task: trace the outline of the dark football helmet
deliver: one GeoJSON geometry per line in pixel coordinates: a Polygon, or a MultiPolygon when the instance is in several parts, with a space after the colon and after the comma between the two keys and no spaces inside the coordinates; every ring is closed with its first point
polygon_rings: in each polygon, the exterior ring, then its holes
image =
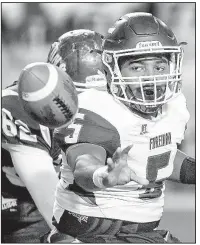
{"type": "Polygon", "coordinates": [[[110,93],[117,99],[125,103],[126,105],[143,113],[150,114],[157,112],[161,106],[180,93],[181,87],[181,73],[183,54],[183,50],[181,46],[177,41],[175,36],[171,30],[160,20],[149,13],[136,12],[124,15],[119,20],[115,22],[114,26],[108,30],[108,35],[104,38],[102,59],[104,64],[104,68],[106,75],[110,93]],[[133,59],[144,58],[150,56],[159,56],[160,54],[168,58],[170,74],[128,77],[123,77],[120,71],[120,60],[130,57],[133,59]],[[141,97],[138,98],[130,93],[130,84],[134,82],[140,90],[141,97]],[[151,86],[151,94],[153,94],[153,98],[149,101],[145,95],[147,86],[151,86]],[[161,84],[165,83],[164,93],[158,96],[161,84]]]}
{"type": "Polygon", "coordinates": [[[58,40],[52,44],[48,56],[47,62],[55,65],[59,67],[69,74],[74,82],[75,85],[78,92],[84,91],[85,89],[92,88],[103,90],[107,89],[107,84],[103,69],[103,65],[101,56],[102,52],[102,46],[103,36],[100,34],[90,30],[80,29],[67,32],[58,38],[58,40]]]}

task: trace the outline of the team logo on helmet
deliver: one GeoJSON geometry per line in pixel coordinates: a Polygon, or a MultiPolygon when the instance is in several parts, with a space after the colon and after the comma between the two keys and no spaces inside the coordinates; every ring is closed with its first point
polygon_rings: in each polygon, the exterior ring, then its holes
{"type": "Polygon", "coordinates": [[[106,53],[105,56],[105,60],[107,63],[111,63],[112,61],[112,56],[106,53]]]}

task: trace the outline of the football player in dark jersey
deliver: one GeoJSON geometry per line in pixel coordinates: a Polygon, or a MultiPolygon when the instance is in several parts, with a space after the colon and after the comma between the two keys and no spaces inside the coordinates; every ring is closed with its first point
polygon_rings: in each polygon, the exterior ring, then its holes
{"type": "MultiPolygon", "coordinates": [[[[18,93],[18,82],[2,91],[2,163],[1,167],[2,187],[2,236],[5,242],[9,243],[40,242],[40,236],[44,235],[52,226],[51,222],[54,199],[55,188],[58,181],[58,176],[61,159],[61,151],[58,145],[52,140],[53,130],[39,124],[31,118],[28,115],[24,110],[20,101],[18,93]]],[[[39,64],[35,63],[31,65],[33,66],[39,64]]],[[[20,72],[22,76],[24,71],[20,72]]]]}
{"type": "Polygon", "coordinates": [[[63,234],[68,234],[77,238],[82,242],[89,243],[173,243],[180,242],[167,231],[163,230],[156,230],[158,226],[163,213],[165,180],[170,179],[189,184],[195,184],[195,161],[177,149],[177,145],[184,139],[184,133],[189,117],[185,98],[181,91],[181,73],[183,50],[173,33],[162,21],[148,13],[132,13],[121,17],[110,30],[103,43],[103,59],[108,85],[108,92],[91,89],[79,94],[79,112],[74,122],[69,127],[54,131],[55,137],[63,152],[63,164],[61,168],[61,178],[57,187],[53,223],[61,235],[60,239],[54,228],[48,238],[48,242],[55,242],[64,241],[63,234]]]}
{"type": "MultiPolygon", "coordinates": [[[[39,242],[40,237],[48,230],[48,227],[52,228],[51,220],[52,216],[52,208],[54,201],[54,191],[58,178],[52,164],[52,157],[54,165],[59,172],[60,162],[60,149],[52,138],[52,131],[46,127],[38,124],[25,113],[19,102],[18,93],[18,82],[17,81],[2,91],[2,174],[2,219],[3,223],[2,236],[5,242],[14,242],[18,243],[25,242],[39,242]],[[52,181],[46,181],[47,179],[52,181]]],[[[101,54],[97,53],[100,50],[103,38],[102,35],[89,30],[76,30],[64,34],[55,42],[52,45],[48,55],[48,62],[54,64],[70,74],[74,81],[78,91],[92,87],[96,87],[101,90],[106,88],[106,81],[104,75],[102,75],[102,69],[101,54]],[[78,56],[78,62],[76,62],[78,56]]]]}

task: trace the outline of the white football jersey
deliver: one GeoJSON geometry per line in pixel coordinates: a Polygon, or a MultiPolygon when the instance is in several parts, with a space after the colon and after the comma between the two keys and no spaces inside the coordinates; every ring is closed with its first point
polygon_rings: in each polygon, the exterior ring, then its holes
{"type": "MultiPolygon", "coordinates": [[[[99,91],[91,89],[79,95],[79,107],[87,112],[93,113],[108,122],[114,128],[109,131],[118,135],[115,140],[116,145],[114,151],[119,145],[123,149],[129,145],[133,145],[128,156],[128,164],[130,168],[134,170],[137,175],[148,179],[150,183],[148,186],[143,186],[133,181],[121,186],[116,186],[99,191],[95,191],[92,193],[82,192],[73,186],[73,175],[66,161],[64,164],[60,182],[57,189],[54,215],[58,221],[62,213],[62,209],[64,209],[83,215],[124,220],[141,223],[155,221],[159,220],[162,215],[164,203],[164,180],[170,176],[173,170],[173,164],[177,149],[177,143],[181,143],[184,137],[185,128],[189,118],[189,113],[186,107],[185,97],[181,94],[162,108],[162,112],[155,118],[151,120],[145,119],[132,112],[123,104],[106,92],[99,91]],[[70,185],[67,184],[66,181],[70,181],[70,185]]],[[[98,144],[100,144],[101,132],[97,135],[96,131],[91,127],[99,122],[95,122],[87,129],[90,134],[94,130],[95,139],[83,138],[84,125],[73,143],[80,143],[82,142],[95,143],[98,137],[98,144]]],[[[64,144],[71,144],[70,139],[67,133],[64,137],[64,144]]],[[[106,141],[113,145],[112,136],[108,140],[109,130],[105,137],[106,141]]],[[[85,123],[78,121],[79,125],[85,123]]],[[[82,121],[84,121],[84,116],[82,116],[82,121]]],[[[69,127],[73,128],[73,124],[69,127]]],[[[106,135],[103,131],[102,135],[106,135]]]]}

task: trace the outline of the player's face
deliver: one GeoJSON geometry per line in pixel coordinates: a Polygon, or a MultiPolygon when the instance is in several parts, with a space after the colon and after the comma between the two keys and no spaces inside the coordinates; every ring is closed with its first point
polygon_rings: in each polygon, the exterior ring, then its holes
{"type": "MultiPolygon", "coordinates": [[[[131,57],[124,62],[121,66],[121,71],[122,77],[136,77],[151,76],[169,74],[169,62],[167,58],[165,57],[160,56],[156,57],[156,56],[152,57],[148,56],[150,57],[144,57],[136,59],[136,58],[131,57]]],[[[148,77],[143,80],[144,81],[148,82],[142,85],[144,95],[146,102],[150,102],[155,100],[155,96],[157,101],[161,101],[164,100],[164,96],[166,88],[166,82],[162,82],[162,78],[157,78],[161,81],[156,85],[156,95],[155,95],[154,78],[152,77],[148,77]]],[[[133,82],[136,80],[132,80],[132,83],[129,85],[127,85],[126,91],[129,97],[129,99],[133,98],[138,101],[142,100],[142,93],[141,86],[139,83],[133,82]]]]}

